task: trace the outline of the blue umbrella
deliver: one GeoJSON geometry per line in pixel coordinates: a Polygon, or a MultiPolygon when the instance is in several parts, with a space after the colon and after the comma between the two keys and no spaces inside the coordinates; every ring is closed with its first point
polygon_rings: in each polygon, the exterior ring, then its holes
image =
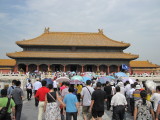
{"type": "Polygon", "coordinates": [[[91,78],[87,77],[84,76],[82,82],[86,83],[87,80],[91,80],[91,78]]]}
{"type": "Polygon", "coordinates": [[[47,85],[52,84],[53,84],[53,82],[51,78],[44,78],[43,81],[44,79],[47,83],[47,85]]]}
{"type": "Polygon", "coordinates": [[[80,76],[76,75],[78,76],[74,76],[70,79],[73,80],[77,80],[82,81],[84,79],[82,78],[84,77],[80,76]]]}
{"type": "Polygon", "coordinates": [[[109,78],[105,76],[100,78],[99,78],[97,82],[102,82],[100,83],[105,84],[107,80],[108,81],[110,82],[113,81],[109,78]]]}
{"type": "Polygon", "coordinates": [[[120,77],[129,77],[123,72],[119,72],[115,73],[115,76],[120,77]]]}
{"type": "Polygon", "coordinates": [[[115,79],[115,77],[111,76],[106,76],[111,79],[115,79]]]}

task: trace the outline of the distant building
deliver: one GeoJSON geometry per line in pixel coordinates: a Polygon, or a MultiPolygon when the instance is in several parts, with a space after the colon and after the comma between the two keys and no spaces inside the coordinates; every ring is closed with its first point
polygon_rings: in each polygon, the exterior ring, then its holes
{"type": "Polygon", "coordinates": [[[158,71],[160,67],[160,66],[159,66],[148,61],[132,61],[130,62],[131,72],[133,74],[140,74],[144,73],[151,74],[155,74],[160,73],[158,71]]]}
{"type": "Polygon", "coordinates": [[[124,50],[130,46],[130,44],[113,40],[104,35],[102,29],[101,31],[100,28],[98,33],[73,32],[50,32],[48,27],[43,34],[35,38],[29,40],[17,41],[16,44],[23,49],[23,51],[12,53],[7,53],[7,56],[11,58],[16,60],[16,63],[14,71],[18,71],[22,70],[26,72],[31,71],[29,72],[40,71],[81,71],[79,72],[92,71],[94,72],[99,71],[103,71],[107,73],[115,72],[120,71],[122,63],[123,64],[129,65],[129,62],[138,58],[138,55],[134,55],[129,53],[124,53],[123,50],[124,50]]]}
{"type": "Polygon", "coordinates": [[[15,68],[16,62],[16,60],[12,59],[0,59],[0,74],[1,72],[6,73],[13,72],[15,68]]]}

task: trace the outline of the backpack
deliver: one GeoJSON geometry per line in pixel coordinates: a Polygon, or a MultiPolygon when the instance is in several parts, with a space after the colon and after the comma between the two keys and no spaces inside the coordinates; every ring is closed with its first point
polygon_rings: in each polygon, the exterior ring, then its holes
{"type": "Polygon", "coordinates": [[[7,115],[8,108],[10,103],[10,98],[8,98],[7,106],[6,107],[2,107],[2,109],[0,111],[0,120],[4,119],[7,115]]]}

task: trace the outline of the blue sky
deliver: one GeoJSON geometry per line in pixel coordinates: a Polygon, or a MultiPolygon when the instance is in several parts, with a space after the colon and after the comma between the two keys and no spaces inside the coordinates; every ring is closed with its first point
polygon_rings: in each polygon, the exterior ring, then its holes
{"type": "Polygon", "coordinates": [[[159,57],[160,46],[160,0],[0,0],[0,52],[1,50],[0,59],[8,58],[5,53],[19,51],[23,50],[15,44],[16,41],[20,41],[26,39],[30,39],[38,36],[43,33],[45,27],[50,27],[50,31],[75,32],[98,32],[98,29],[103,29],[105,35],[114,40],[127,42],[131,44],[131,46],[123,52],[135,54],[139,54],[139,60],[148,60],[156,64],[160,64],[160,55],[159,57]]]}

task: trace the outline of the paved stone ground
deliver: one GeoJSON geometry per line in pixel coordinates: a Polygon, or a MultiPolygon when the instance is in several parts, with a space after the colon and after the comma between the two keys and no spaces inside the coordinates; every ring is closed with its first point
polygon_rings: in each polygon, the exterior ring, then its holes
{"type": "MultiPolygon", "coordinates": [[[[34,102],[34,98],[33,98],[29,101],[25,100],[23,104],[23,106],[21,120],[37,120],[38,112],[38,107],[35,107],[34,102]]],[[[103,117],[103,120],[111,120],[112,112],[110,111],[105,111],[105,113],[103,117]]],[[[134,117],[130,116],[130,114],[126,113],[126,119],[124,120],[133,120],[133,118],[134,117]]],[[[78,117],[78,120],[83,120],[82,115],[81,113],[78,117]]],[[[44,117],[43,120],[45,120],[44,117]]]]}

